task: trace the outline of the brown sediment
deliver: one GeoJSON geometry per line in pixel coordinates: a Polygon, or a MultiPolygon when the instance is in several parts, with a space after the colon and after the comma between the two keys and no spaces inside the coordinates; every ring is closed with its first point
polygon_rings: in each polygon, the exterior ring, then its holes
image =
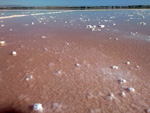
{"type": "Polygon", "coordinates": [[[150,44],[146,41],[135,39],[129,39],[122,35],[104,31],[105,32],[92,32],[87,30],[81,29],[80,30],[71,28],[52,28],[48,26],[29,26],[27,29],[19,26],[15,28],[20,30],[11,32],[6,29],[2,31],[2,36],[5,37],[6,45],[4,46],[0,46],[0,97],[0,112],[6,111],[7,109],[15,113],[33,113],[32,106],[36,103],[41,103],[43,106],[43,112],[46,113],[62,112],[67,113],[94,113],[98,112],[107,113],[113,112],[114,113],[124,113],[128,112],[137,113],[142,113],[150,107],[150,103],[148,99],[150,96],[150,69],[149,71],[150,63],[150,44]],[[132,86],[136,91],[132,93],[125,89],[132,86]],[[114,99],[110,100],[107,98],[112,92],[114,95],[114,99]],[[121,84],[117,81],[124,78],[127,82],[121,84]],[[17,52],[17,56],[13,57],[11,54],[12,50],[17,52]],[[113,65],[118,65],[118,69],[111,69],[113,65]],[[127,96],[122,97],[120,92],[125,92],[127,96]],[[128,60],[131,64],[129,65],[125,64],[128,60]],[[41,37],[45,35],[45,39],[41,37]],[[115,39],[117,35],[118,40],[115,39]],[[110,35],[112,39],[109,39],[110,35]]]}

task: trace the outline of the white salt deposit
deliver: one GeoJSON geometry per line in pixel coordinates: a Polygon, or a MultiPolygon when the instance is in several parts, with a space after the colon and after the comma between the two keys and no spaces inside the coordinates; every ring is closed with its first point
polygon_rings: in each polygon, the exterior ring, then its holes
{"type": "Polygon", "coordinates": [[[131,87],[127,88],[127,90],[131,92],[135,92],[135,89],[131,87]]]}
{"type": "Polygon", "coordinates": [[[94,27],[91,25],[86,25],[86,28],[88,28],[92,29],[94,27]]]}
{"type": "Polygon", "coordinates": [[[52,110],[55,112],[61,112],[63,107],[63,105],[59,103],[54,102],[53,104],[52,102],[52,110]]]}
{"type": "Polygon", "coordinates": [[[115,38],[115,40],[118,40],[118,38],[115,38]]]}
{"type": "Polygon", "coordinates": [[[8,16],[0,17],[0,19],[4,19],[11,18],[20,17],[29,16],[27,15],[10,15],[12,16],[8,16]]]}
{"type": "Polygon", "coordinates": [[[120,79],[119,82],[122,83],[126,83],[126,80],[124,79],[120,79]]]}
{"type": "Polygon", "coordinates": [[[28,24],[24,24],[24,26],[28,26],[28,24]]]}
{"type": "Polygon", "coordinates": [[[17,52],[16,51],[12,51],[12,55],[15,56],[17,55],[17,52]]]}
{"type": "Polygon", "coordinates": [[[109,100],[113,100],[115,96],[114,95],[112,92],[108,97],[109,100]]]}
{"type": "Polygon", "coordinates": [[[150,109],[149,110],[148,108],[147,113],[150,113],[150,109]]]}
{"type": "Polygon", "coordinates": [[[62,74],[62,70],[60,70],[56,73],[61,74],[62,74]]]}
{"type": "Polygon", "coordinates": [[[42,36],[42,38],[46,38],[46,36],[42,36]]]}
{"type": "Polygon", "coordinates": [[[115,65],[111,67],[114,69],[118,69],[118,66],[115,65]]]}
{"type": "Polygon", "coordinates": [[[137,65],[138,66],[135,66],[137,69],[141,67],[137,65]]]}
{"type": "Polygon", "coordinates": [[[93,31],[96,31],[96,29],[94,28],[90,29],[93,31]]]}
{"type": "Polygon", "coordinates": [[[42,104],[38,103],[36,103],[35,105],[34,103],[33,110],[36,111],[42,112],[43,110],[42,104]]]}
{"type": "Polygon", "coordinates": [[[140,22],[140,25],[146,25],[146,23],[144,22],[140,22]]]}
{"type": "Polygon", "coordinates": [[[26,80],[27,81],[28,81],[34,77],[31,75],[27,77],[26,80]]]}
{"type": "Polygon", "coordinates": [[[93,108],[95,109],[90,109],[90,113],[101,113],[101,110],[98,108],[93,108]]]}
{"type": "Polygon", "coordinates": [[[93,25],[93,28],[96,28],[96,25],[93,25]]]}
{"type": "Polygon", "coordinates": [[[100,28],[104,28],[106,26],[104,25],[99,25],[100,28]]]}
{"type": "Polygon", "coordinates": [[[45,48],[43,49],[46,51],[49,49],[45,48]]]}
{"type": "Polygon", "coordinates": [[[2,24],[1,27],[4,27],[6,25],[2,24]]]}
{"type": "Polygon", "coordinates": [[[34,25],[34,22],[32,22],[32,25],[34,25]]]}
{"type": "Polygon", "coordinates": [[[128,61],[127,60],[126,64],[130,65],[130,62],[128,61]]]}
{"type": "Polygon", "coordinates": [[[78,67],[80,67],[80,64],[76,63],[78,64],[74,64],[78,67]]]}
{"type": "Polygon", "coordinates": [[[5,41],[0,41],[0,45],[5,45],[5,41]]]}
{"type": "Polygon", "coordinates": [[[58,76],[62,75],[63,74],[62,70],[60,70],[56,72],[55,75],[58,76]]]}
{"type": "Polygon", "coordinates": [[[123,93],[122,91],[121,96],[125,97],[126,95],[124,91],[123,93]]]}
{"type": "Polygon", "coordinates": [[[69,43],[67,42],[65,42],[65,45],[69,45],[69,43]]]}

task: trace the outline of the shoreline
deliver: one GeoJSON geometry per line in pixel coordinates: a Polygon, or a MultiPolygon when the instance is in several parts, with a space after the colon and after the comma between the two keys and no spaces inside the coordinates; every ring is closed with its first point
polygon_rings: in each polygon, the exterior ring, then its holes
{"type": "Polygon", "coordinates": [[[150,10],[150,8],[141,8],[143,9],[138,8],[136,9],[89,9],[83,10],[79,10],[65,9],[67,10],[61,9],[15,9],[17,10],[13,9],[3,9],[5,10],[1,9],[0,10],[1,11],[107,11],[120,10],[150,10]]]}

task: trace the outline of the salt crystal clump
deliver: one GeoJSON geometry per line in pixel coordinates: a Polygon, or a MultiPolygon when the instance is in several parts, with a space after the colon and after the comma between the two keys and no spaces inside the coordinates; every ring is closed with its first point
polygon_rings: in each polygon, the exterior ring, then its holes
{"type": "Polygon", "coordinates": [[[60,70],[56,72],[56,73],[54,74],[58,76],[63,74],[62,70],[60,70]]]}
{"type": "Polygon", "coordinates": [[[80,67],[80,64],[76,63],[78,64],[74,64],[78,67],[80,67]]]}
{"type": "Polygon", "coordinates": [[[135,89],[131,87],[127,88],[127,90],[129,90],[131,92],[135,92],[135,89]]]}
{"type": "Polygon", "coordinates": [[[49,49],[45,48],[43,49],[46,51],[49,49]]]}
{"type": "Polygon", "coordinates": [[[96,28],[96,25],[93,25],[93,28],[96,28]]]}
{"type": "Polygon", "coordinates": [[[42,38],[46,38],[46,36],[42,36],[42,38]]]}
{"type": "Polygon", "coordinates": [[[128,60],[127,62],[128,66],[130,63],[128,60]]]}
{"type": "Polygon", "coordinates": [[[120,79],[119,82],[122,83],[126,83],[126,80],[124,79],[120,79]]]}
{"type": "Polygon", "coordinates": [[[150,109],[149,110],[148,108],[147,113],[150,113],[150,109]]]}
{"type": "Polygon", "coordinates": [[[124,98],[126,96],[125,92],[122,92],[121,94],[124,98]]]}
{"type": "Polygon", "coordinates": [[[102,111],[98,108],[94,108],[96,109],[90,109],[90,113],[100,113],[102,111]]]}
{"type": "Polygon", "coordinates": [[[94,27],[91,25],[86,25],[86,28],[88,28],[92,29],[94,27]]]}
{"type": "Polygon", "coordinates": [[[139,68],[140,68],[138,65],[134,67],[139,68]]]}
{"type": "Polygon", "coordinates": [[[87,96],[88,99],[90,99],[94,98],[94,94],[91,92],[89,92],[87,96]]]}
{"type": "Polygon", "coordinates": [[[113,69],[118,69],[118,66],[114,66],[116,65],[112,66],[113,69]]]}
{"type": "Polygon", "coordinates": [[[96,29],[94,28],[90,29],[93,31],[96,31],[96,29]]]}
{"type": "Polygon", "coordinates": [[[27,77],[26,80],[27,81],[28,81],[34,77],[31,75],[27,77]]]}
{"type": "Polygon", "coordinates": [[[34,103],[33,110],[37,111],[42,112],[43,110],[42,104],[38,103],[36,103],[35,105],[34,103]]]}
{"type": "Polygon", "coordinates": [[[104,28],[106,26],[104,25],[99,25],[100,28],[104,28]]]}
{"type": "Polygon", "coordinates": [[[140,25],[146,25],[146,23],[144,22],[140,22],[140,25]]]}
{"type": "Polygon", "coordinates": [[[52,107],[52,110],[56,112],[61,112],[63,107],[63,105],[55,102],[52,104],[53,109],[52,107]]]}
{"type": "Polygon", "coordinates": [[[34,25],[34,22],[32,22],[32,25],[34,25]]]}
{"type": "Polygon", "coordinates": [[[118,40],[118,38],[115,38],[115,40],[118,40]]]}
{"type": "Polygon", "coordinates": [[[4,27],[6,25],[2,24],[1,27],[4,27]]]}
{"type": "Polygon", "coordinates": [[[56,73],[61,74],[62,74],[62,70],[60,70],[56,73]]]}
{"type": "Polygon", "coordinates": [[[16,51],[12,51],[12,55],[15,56],[17,55],[17,52],[16,51]]]}
{"type": "Polygon", "coordinates": [[[65,42],[65,45],[69,45],[69,43],[67,42],[65,42]]]}
{"type": "Polygon", "coordinates": [[[28,26],[28,24],[24,24],[24,26],[28,26]]]}
{"type": "Polygon", "coordinates": [[[3,45],[1,46],[5,45],[5,41],[0,41],[0,45],[3,45]]]}
{"type": "Polygon", "coordinates": [[[108,97],[109,101],[110,100],[114,99],[114,94],[112,92],[108,97]]]}

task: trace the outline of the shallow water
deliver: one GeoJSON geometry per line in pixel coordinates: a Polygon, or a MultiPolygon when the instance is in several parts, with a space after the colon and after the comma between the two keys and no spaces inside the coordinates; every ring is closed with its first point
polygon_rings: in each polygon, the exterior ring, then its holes
{"type": "MultiPolygon", "coordinates": [[[[73,29],[71,28],[80,29],[85,29],[85,26],[88,25],[97,25],[95,26],[102,25],[100,24],[107,26],[103,29],[100,29],[105,32],[119,33],[126,36],[131,38],[132,37],[140,39],[145,39],[149,40],[150,38],[150,31],[149,33],[150,25],[150,10],[117,10],[109,11],[105,10],[107,11],[0,11],[0,17],[2,17],[13,16],[13,17],[6,19],[0,19],[0,20],[6,22],[5,26],[6,25],[7,27],[7,22],[10,22],[16,24],[15,20],[14,19],[16,15],[20,15],[19,16],[23,15],[26,17],[20,17],[19,21],[20,20],[25,22],[27,22],[23,24],[31,24],[31,21],[30,18],[36,19],[32,21],[38,24],[40,23],[47,24],[46,26],[48,26],[52,25],[52,27],[62,28],[66,28],[73,29]],[[140,22],[144,22],[147,24],[145,25],[140,25],[140,22]]],[[[0,24],[4,24],[2,22],[0,24]]],[[[3,30],[1,27],[0,29],[3,30]]]]}
{"type": "Polygon", "coordinates": [[[150,64],[150,36],[149,30],[150,26],[150,10],[115,10],[111,11],[0,11],[5,14],[0,17],[8,17],[4,19],[0,18],[0,41],[6,41],[4,45],[0,45],[0,105],[0,113],[9,110],[10,112],[35,113],[32,106],[36,103],[41,103],[43,106],[43,113],[93,113],[125,113],[129,112],[134,113],[142,113],[150,108],[150,103],[148,99],[150,96],[150,78],[149,74],[150,72],[149,68],[150,64]],[[120,79],[124,79],[128,82],[122,84],[118,83],[120,79]],[[135,92],[131,92],[127,89],[131,87],[135,88],[135,92]],[[95,25],[95,28],[86,28],[86,25],[95,25]],[[16,56],[12,55],[12,51],[16,51],[17,55],[16,56]],[[140,22],[145,22],[147,25],[139,25],[140,22]],[[126,96],[122,97],[121,92],[125,92],[126,96]],[[118,69],[113,69],[112,66],[118,66],[118,69]],[[102,28],[98,27],[98,25],[106,25],[102,28]],[[25,15],[24,17],[18,16],[17,18],[16,15],[25,15]],[[130,61],[130,65],[126,63],[130,61]]]}

